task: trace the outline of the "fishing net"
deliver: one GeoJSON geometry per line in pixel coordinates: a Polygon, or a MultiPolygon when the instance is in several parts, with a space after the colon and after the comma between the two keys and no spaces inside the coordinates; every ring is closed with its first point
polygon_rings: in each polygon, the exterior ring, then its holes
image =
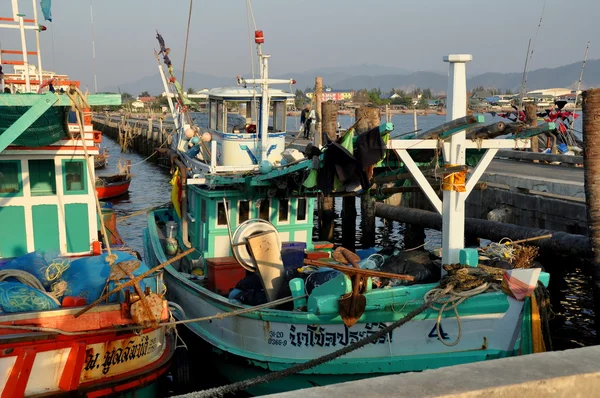
{"type": "Polygon", "coordinates": [[[5,282],[0,282],[0,306],[3,312],[8,313],[12,313],[30,311],[37,311],[58,309],[60,306],[56,299],[45,292],[18,282],[5,282]]]}

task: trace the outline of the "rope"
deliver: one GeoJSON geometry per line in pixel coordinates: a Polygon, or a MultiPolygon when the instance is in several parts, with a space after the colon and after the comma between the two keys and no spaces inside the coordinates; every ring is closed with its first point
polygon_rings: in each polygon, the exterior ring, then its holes
{"type": "Polygon", "coordinates": [[[131,167],[136,166],[145,162],[151,158],[160,151],[157,150],[161,148],[168,142],[168,140],[169,136],[167,136],[162,144],[150,155],[144,159],[131,165],[131,167]]]}
{"type": "Polygon", "coordinates": [[[116,218],[117,221],[122,221],[135,216],[146,213],[151,210],[160,208],[169,204],[170,204],[170,202],[166,202],[162,204],[157,206],[152,206],[145,208],[142,209],[128,215],[119,217],[116,218]]]}
{"type": "MultiPolygon", "coordinates": [[[[217,314],[209,316],[184,320],[159,323],[157,327],[166,326],[170,326],[205,321],[209,321],[215,319],[222,319],[234,316],[241,315],[272,307],[308,297],[308,295],[301,295],[303,296],[293,297],[291,296],[256,306],[217,314]]],[[[133,331],[146,328],[140,325],[125,327],[104,329],[93,331],[71,332],[55,328],[40,327],[19,325],[0,325],[0,329],[7,329],[24,330],[54,333],[68,336],[93,334],[111,332],[133,331]]]]}
{"type": "MultiPolygon", "coordinates": [[[[429,300],[426,299],[422,305],[409,313],[403,318],[359,341],[343,348],[328,354],[288,368],[280,371],[268,373],[267,375],[261,376],[251,379],[242,381],[219,387],[184,395],[180,398],[213,397],[219,397],[242,390],[245,390],[256,385],[280,379],[312,368],[333,360],[365,346],[387,335],[395,329],[405,324],[421,313],[428,309],[438,298],[437,296],[429,300]]],[[[438,293],[442,295],[450,291],[453,287],[449,286],[438,293]]]]}
{"type": "Polygon", "coordinates": [[[22,270],[12,269],[6,270],[0,270],[0,281],[4,281],[6,279],[11,277],[17,279],[21,283],[32,288],[39,290],[46,294],[46,296],[52,299],[56,304],[60,306],[60,302],[56,298],[55,294],[49,294],[45,289],[41,282],[32,274],[22,270]]]}
{"type": "Polygon", "coordinates": [[[182,92],[184,89],[184,79],[186,64],[187,53],[189,34],[191,22],[193,0],[190,0],[190,4],[188,18],[187,26],[186,39],[184,53],[184,58],[182,68],[182,77],[181,82],[182,92]]]}
{"type": "Polygon", "coordinates": [[[432,289],[425,294],[424,299],[427,301],[431,295],[436,297],[432,300],[431,308],[439,311],[438,313],[436,327],[437,337],[440,342],[447,346],[451,347],[457,345],[460,341],[462,337],[462,326],[459,314],[457,308],[464,301],[469,298],[484,292],[491,286],[486,282],[479,286],[470,290],[461,292],[452,290],[437,288],[432,289]],[[440,329],[441,321],[444,311],[454,310],[455,315],[458,327],[458,335],[455,341],[450,343],[445,342],[440,329]],[[433,304],[441,304],[441,307],[437,307],[433,304]]]}
{"type": "MultiPolygon", "coordinates": [[[[87,164],[87,169],[90,181],[91,182],[95,181],[93,173],[93,163],[90,168],[89,160],[90,158],[85,138],[85,131],[81,116],[83,112],[75,97],[70,91],[75,91],[84,104],[85,108],[89,109],[89,105],[85,97],[79,89],[73,85],[71,89],[66,91],[66,93],[76,111],[75,112],[78,125],[80,129],[80,134],[87,164]]],[[[104,222],[103,217],[99,217],[103,237],[108,253],[108,255],[105,260],[112,266],[117,257],[116,255],[112,254],[104,222]]],[[[102,214],[101,208],[96,189],[92,189],[98,214],[102,214]]],[[[71,139],[75,139],[71,131],[68,130],[71,139]]]]}

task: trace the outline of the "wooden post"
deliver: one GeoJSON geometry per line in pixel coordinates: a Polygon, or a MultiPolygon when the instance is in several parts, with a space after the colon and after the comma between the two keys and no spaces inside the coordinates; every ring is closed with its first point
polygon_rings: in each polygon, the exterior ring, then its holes
{"type": "MultiPolygon", "coordinates": [[[[526,123],[530,126],[534,127],[537,126],[537,105],[533,104],[526,104],[525,109],[526,123]]],[[[531,152],[535,153],[539,153],[539,140],[537,136],[531,139],[531,152]]],[[[533,163],[539,163],[539,161],[534,160],[533,163]]]]}
{"type": "MultiPolygon", "coordinates": [[[[318,219],[320,240],[330,241],[334,241],[334,220],[335,216],[334,211],[334,197],[328,197],[320,196],[318,200],[318,219]]],[[[321,131],[322,122],[321,105],[322,101],[323,83],[321,77],[316,77],[315,82],[315,93],[314,91],[316,124],[315,128],[313,141],[315,146],[319,147],[323,145],[323,139],[321,131]]]]}
{"type": "MultiPolygon", "coordinates": [[[[376,230],[375,225],[375,199],[368,191],[361,196],[361,224],[362,234],[361,243],[363,248],[373,247],[375,243],[375,234],[376,230]]],[[[381,116],[379,107],[367,106],[362,106],[364,107],[357,108],[355,112],[356,120],[362,119],[361,120],[356,129],[356,133],[360,134],[377,127],[381,124],[381,116]]]]}
{"type": "Polygon", "coordinates": [[[322,119],[323,117],[322,129],[325,134],[321,135],[324,137],[327,136],[330,141],[335,141],[337,137],[336,135],[337,129],[337,114],[339,106],[332,101],[322,102],[322,119]]]}
{"type": "Polygon", "coordinates": [[[316,124],[315,128],[313,141],[315,146],[319,147],[323,145],[323,142],[321,132],[321,124],[322,120],[321,116],[321,107],[323,87],[322,77],[316,77],[315,82],[315,89],[314,93],[315,103],[315,108],[316,124]]]}
{"type": "Polygon", "coordinates": [[[591,89],[583,92],[582,98],[584,154],[584,185],[587,208],[587,214],[590,244],[593,254],[593,259],[591,267],[593,295],[594,299],[596,338],[600,343],[600,89],[591,89]]]}

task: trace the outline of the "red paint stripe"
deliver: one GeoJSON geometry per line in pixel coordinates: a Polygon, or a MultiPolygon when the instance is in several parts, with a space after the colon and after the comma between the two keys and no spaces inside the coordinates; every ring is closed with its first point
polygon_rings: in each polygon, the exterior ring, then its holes
{"type": "MultiPolygon", "coordinates": [[[[0,53],[5,54],[9,54],[20,55],[24,52],[17,50],[0,50],[0,53]]],[[[27,51],[27,54],[30,55],[37,55],[37,52],[33,51],[27,51]]]]}
{"type": "Polygon", "coordinates": [[[67,359],[66,364],[59,382],[59,388],[64,391],[68,391],[76,389],[78,386],[86,356],[86,348],[87,346],[85,342],[79,342],[72,345],[71,350],[67,359]]]}
{"type": "Polygon", "coordinates": [[[7,380],[6,385],[2,393],[2,398],[22,397],[24,394],[32,367],[35,359],[36,353],[33,349],[28,348],[18,350],[17,358],[15,364],[14,364],[7,380]]]}
{"type": "MultiPolygon", "coordinates": [[[[30,151],[43,150],[84,150],[84,146],[45,146],[32,148],[23,146],[11,146],[6,149],[19,150],[32,150],[30,151]]],[[[92,143],[87,147],[88,151],[92,151],[97,150],[92,143]]]]}
{"type": "MultiPolygon", "coordinates": [[[[18,22],[19,21],[15,21],[14,18],[0,17],[0,21],[18,22]]],[[[23,19],[24,22],[30,23],[34,23],[36,21],[33,19],[23,19]]]]}
{"type": "Polygon", "coordinates": [[[4,60],[0,63],[7,65],[24,65],[24,61],[12,60],[4,60]]]}

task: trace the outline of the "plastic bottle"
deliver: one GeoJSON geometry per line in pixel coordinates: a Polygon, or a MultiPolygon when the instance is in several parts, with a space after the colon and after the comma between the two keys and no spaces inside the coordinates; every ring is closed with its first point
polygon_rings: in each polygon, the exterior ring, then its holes
{"type": "Polygon", "coordinates": [[[374,253],[360,263],[360,267],[364,269],[377,270],[381,268],[385,261],[385,257],[383,255],[376,253],[374,253]]]}

